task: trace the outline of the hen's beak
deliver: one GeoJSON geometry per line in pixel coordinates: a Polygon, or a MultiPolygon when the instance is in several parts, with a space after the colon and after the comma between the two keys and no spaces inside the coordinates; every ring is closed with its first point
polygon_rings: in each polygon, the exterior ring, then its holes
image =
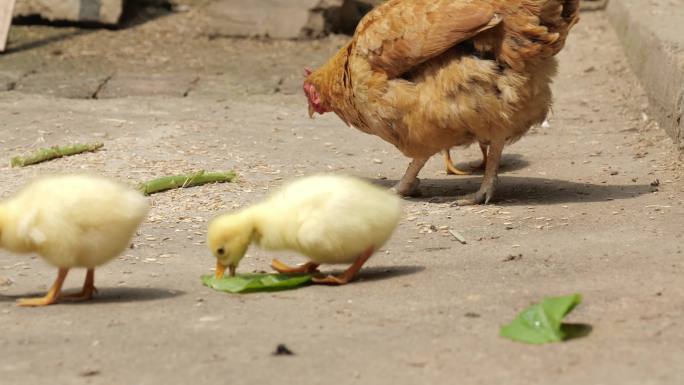
{"type": "Polygon", "coordinates": [[[310,119],[313,119],[315,111],[313,105],[309,104],[308,109],[308,111],[310,119]]]}
{"type": "Polygon", "coordinates": [[[225,271],[226,267],[218,261],[217,260],[215,275],[215,277],[219,279],[222,278],[223,278],[225,271]]]}

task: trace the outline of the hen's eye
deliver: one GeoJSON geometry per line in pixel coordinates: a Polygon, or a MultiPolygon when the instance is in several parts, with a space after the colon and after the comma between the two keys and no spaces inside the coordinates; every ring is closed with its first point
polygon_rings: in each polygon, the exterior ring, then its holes
{"type": "Polygon", "coordinates": [[[217,248],[217,253],[220,255],[224,255],[225,253],[225,249],[223,248],[219,248],[218,250],[217,248]]]}

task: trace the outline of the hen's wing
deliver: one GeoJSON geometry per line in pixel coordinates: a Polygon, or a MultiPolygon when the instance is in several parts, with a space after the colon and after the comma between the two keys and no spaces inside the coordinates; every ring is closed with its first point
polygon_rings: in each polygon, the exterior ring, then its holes
{"type": "Polygon", "coordinates": [[[495,12],[491,5],[476,1],[464,0],[434,0],[412,1],[390,0],[367,14],[358,26],[355,35],[355,53],[365,58],[374,70],[383,71],[391,78],[401,75],[421,63],[439,55],[455,45],[499,24],[502,19],[495,12]]]}

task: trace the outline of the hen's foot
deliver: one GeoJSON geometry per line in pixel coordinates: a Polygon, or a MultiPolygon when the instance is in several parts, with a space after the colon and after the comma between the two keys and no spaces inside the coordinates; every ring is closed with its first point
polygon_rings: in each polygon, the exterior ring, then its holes
{"type": "Polygon", "coordinates": [[[420,179],[416,178],[413,182],[409,183],[404,183],[401,181],[391,188],[390,190],[402,196],[407,196],[412,197],[419,196],[420,192],[418,188],[420,184],[420,179]]]}
{"type": "Polygon", "coordinates": [[[463,170],[450,163],[446,163],[446,173],[449,175],[471,175],[470,171],[463,170]]]}
{"type": "Polygon", "coordinates": [[[273,259],[271,263],[271,267],[279,273],[284,274],[291,274],[304,273],[308,274],[317,273],[319,265],[311,262],[308,262],[302,265],[295,267],[291,267],[285,264],[277,259],[273,259]]]}
{"type": "Polygon", "coordinates": [[[402,196],[416,196],[420,195],[418,188],[420,181],[417,177],[420,171],[428,160],[428,158],[413,158],[401,179],[391,190],[402,196]]]}
{"type": "Polygon", "coordinates": [[[482,161],[478,167],[477,168],[477,169],[482,170],[486,170],[487,161],[488,153],[488,146],[481,143],[480,142],[480,147],[483,157],[482,161]]]}
{"type": "Polygon", "coordinates": [[[491,183],[484,182],[480,189],[476,192],[472,194],[467,195],[456,201],[451,205],[458,206],[463,206],[483,204],[488,204],[494,195],[496,184],[498,179],[493,177],[491,183]]]}
{"type": "Polygon", "coordinates": [[[443,152],[446,169],[446,173],[449,175],[470,175],[471,173],[470,171],[466,171],[460,169],[454,165],[450,155],[450,151],[448,150],[444,150],[443,152]]]}

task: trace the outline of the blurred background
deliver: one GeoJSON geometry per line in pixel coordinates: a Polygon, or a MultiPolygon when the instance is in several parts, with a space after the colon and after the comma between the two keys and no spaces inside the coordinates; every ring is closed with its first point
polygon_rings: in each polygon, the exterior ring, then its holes
{"type": "MultiPolygon", "coordinates": [[[[16,91],[70,98],[112,98],[130,96],[221,96],[227,94],[295,94],[300,91],[303,66],[318,66],[348,38],[363,15],[384,0],[54,0],[2,0],[3,5],[14,16],[7,38],[5,52],[0,55],[0,91],[16,91]]],[[[586,0],[585,8],[605,6],[605,0],[586,0]]]]}
{"type": "Polygon", "coordinates": [[[71,98],[104,98],[155,95],[186,96],[195,93],[220,95],[228,90],[234,93],[296,93],[300,91],[303,66],[317,66],[347,38],[339,35],[351,34],[361,17],[381,0],[47,0],[16,0],[5,52],[0,55],[0,90],[15,90],[71,98]]]}

